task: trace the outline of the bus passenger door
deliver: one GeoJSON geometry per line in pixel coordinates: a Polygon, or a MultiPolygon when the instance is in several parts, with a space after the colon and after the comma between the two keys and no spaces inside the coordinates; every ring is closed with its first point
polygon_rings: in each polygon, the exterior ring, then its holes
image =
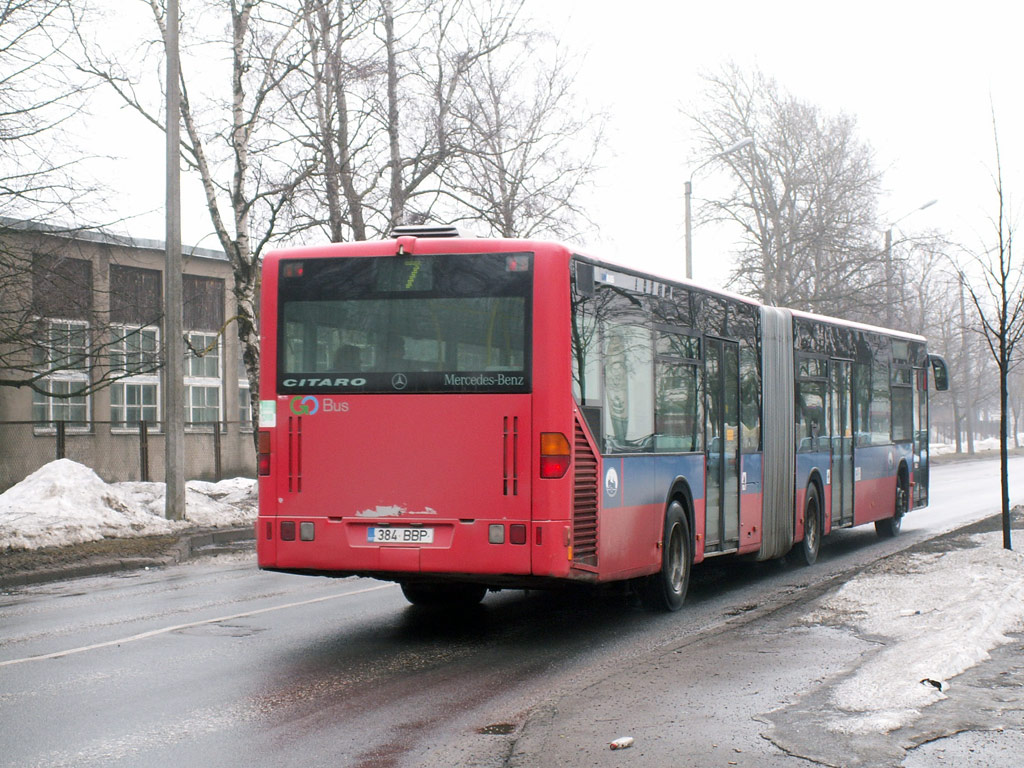
{"type": "Polygon", "coordinates": [[[739,346],[737,342],[714,338],[706,338],[705,368],[707,387],[707,437],[706,522],[705,553],[729,551],[738,548],[740,496],[739,471],[739,346]]]}
{"type": "Polygon", "coordinates": [[[853,510],[854,473],[853,450],[854,439],[852,423],[851,382],[851,365],[849,361],[832,359],[830,368],[831,382],[830,380],[832,410],[831,415],[831,509],[832,528],[853,525],[853,510]]]}
{"type": "Polygon", "coordinates": [[[912,508],[924,506],[928,504],[929,462],[929,416],[928,411],[927,368],[914,369],[915,385],[913,391],[913,458],[914,462],[913,475],[913,491],[912,508]]]}

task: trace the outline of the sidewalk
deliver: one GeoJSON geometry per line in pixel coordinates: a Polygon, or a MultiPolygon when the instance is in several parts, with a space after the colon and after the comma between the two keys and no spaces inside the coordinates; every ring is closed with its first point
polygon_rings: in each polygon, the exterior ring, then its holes
{"type": "Polygon", "coordinates": [[[80,577],[100,575],[138,569],[173,565],[197,556],[248,548],[255,542],[253,526],[190,530],[179,534],[150,536],[110,538],[67,546],[32,550],[19,550],[0,553],[0,590],[14,587],[80,577]]]}
{"type": "MultiPolygon", "coordinates": [[[[883,558],[859,573],[811,588],[785,605],[756,607],[676,646],[659,648],[619,671],[535,707],[509,747],[508,768],[623,766],[746,766],[750,768],[795,768],[812,764],[855,768],[956,766],[960,768],[1020,768],[1024,760],[1024,627],[1020,623],[979,661],[953,677],[931,680],[916,669],[923,657],[959,654],[955,638],[983,635],[1004,608],[1019,607],[1024,573],[1016,559],[1009,572],[1015,607],[998,594],[966,623],[949,585],[956,579],[939,577],[931,593],[894,614],[912,621],[950,606],[947,624],[919,639],[903,637],[884,623],[875,631],[864,630],[864,618],[874,610],[855,603],[848,613],[840,610],[844,584],[894,583],[940,569],[947,556],[979,548],[970,535],[1000,530],[997,516],[883,558]],[[906,671],[913,674],[910,688],[919,688],[925,705],[900,701],[877,673],[895,678],[906,671]],[[865,712],[846,709],[850,685],[862,698],[880,705],[865,712]],[[629,749],[612,751],[609,742],[624,736],[635,738],[629,749]],[[954,639],[954,648],[942,647],[942,635],[954,639]]],[[[1016,546],[1024,548],[1024,523],[1019,506],[1013,515],[1016,546]]],[[[882,617],[901,604],[888,605],[884,593],[877,603],[882,617]]]]}

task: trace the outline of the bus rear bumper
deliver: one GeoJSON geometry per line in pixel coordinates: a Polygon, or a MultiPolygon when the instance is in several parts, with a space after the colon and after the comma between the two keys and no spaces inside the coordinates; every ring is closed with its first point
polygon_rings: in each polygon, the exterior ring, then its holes
{"type": "Polygon", "coordinates": [[[343,576],[356,575],[403,581],[408,577],[451,577],[462,581],[473,578],[482,582],[499,583],[506,577],[510,580],[540,572],[546,577],[561,578],[568,576],[569,564],[564,545],[564,523],[535,524],[527,520],[441,520],[415,523],[345,518],[296,518],[261,516],[257,523],[257,546],[258,562],[261,569],[296,573],[343,576]],[[402,531],[401,539],[424,539],[422,543],[395,542],[378,544],[372,540],[381,528],[402,531]]]}

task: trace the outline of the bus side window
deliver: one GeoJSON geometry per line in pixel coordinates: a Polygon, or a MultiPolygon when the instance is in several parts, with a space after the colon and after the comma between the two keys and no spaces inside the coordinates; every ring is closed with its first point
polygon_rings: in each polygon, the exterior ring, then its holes
{"type": "Polygon", "coordinates": [[[828,431],[824,421],[824,384],[817,381],[798,381],[797,386],[797,452],[813,452],[827,450],[828,446],[827,440],[828,431]]]}
{"type": "Polygon", "coordinates": [[[740,397],[741,445],[743,453],[760,451],[760,403],[761,384],[756,349],[751,344],[741,341],[740,352],[740,397]]]}
{"type": "Polygon", "coordinates": [[[598,406],[601,402],[600,379],[600,354],[598,324],[595,316],[580,306],[574,307],[572,335],[572,380],[574,397],[581,406],[598,406]]]}
{"type": "Polygon", "coordinates": [[[641,452],[650,451],[654,433],[653,372],[653,354],[650,328],[630,325],[613,325],[609,322],[604,329],[604,377],[605,445],[607,452],[641,452]]]}
{"type": "Polygon", "coordinates": [[[703,415],[701,389],[700,344],[699,337],[659,328],[655,333],[655,422],[654,451],[659,452],[686,452],[703,450],[703,415]]]}

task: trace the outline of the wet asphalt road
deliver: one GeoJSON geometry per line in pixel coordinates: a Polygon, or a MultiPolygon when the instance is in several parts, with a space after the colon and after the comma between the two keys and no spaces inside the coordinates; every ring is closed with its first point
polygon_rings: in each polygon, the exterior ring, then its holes
{"type": "MultiPolygon", "coordinates": [[[[910,516],[899,539],[879,542],[871,526],[829,536],[818,564],[809,570],[773,563],[697,567],[687,607],[677,615],[651,615],[624,594],[502,592],[488,596],[478,610],[459,616],[412,609],[394,585],[355,579],[335,581],[257,572],[251,555],[231,555],[171,568],[18,589],[0,596],[0,766],[351,766],[385,768],[392,766],[544,764],[542,756],[513,758],[528,718],[549,700],[585,698],[591,685],[621,672],[639,657],[669,644],[710,642],[724,622],[744,612],[801,599],[805,589],[993,510],[995,461],[946,466],[936,471],[933,508],[910,516]]],[[[828,659],[812,660],[811,677],[827,673],[828,659]]],[[[753,709],[771,709],[770,696],[784,694],[783,686],[753,709]]],[[[709,706],[731,706],[727,694],[709,706]]]]}

